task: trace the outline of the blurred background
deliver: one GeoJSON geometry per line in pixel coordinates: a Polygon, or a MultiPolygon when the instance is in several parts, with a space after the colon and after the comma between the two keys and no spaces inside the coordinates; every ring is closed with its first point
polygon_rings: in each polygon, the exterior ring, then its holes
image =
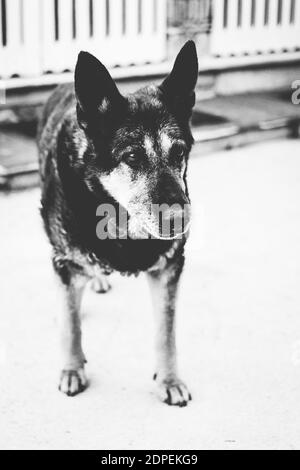
{"type": "Polygon", "coordinates": [[[0,0],[0,393],[0,447],[6,448],[197,449],[299,449],[300,409],[300,203],[300,0],[0,0]],[[35,137],[38,118],[43,105],[57,84],[71,82],[78,52],[85,49],[97,56],[110,70],[122,92],[130,92],[150,82],[160,83],[169,71],[180,48],[187,39],[194,39],[198,49],[200,70],[192,128],[196,144],[190,161],[189,182],[193,204],[194,224],[187,250],[187,263],[179,302],[178,333],[181,370],[193,393],[194,402],[187,410],[172,410],[160,404],[148,391],[153,373],[151,304],[147,287],[142,278],[135,280],[113,277],[113,291],[102,298],[88,290],[83,306],[85,349],[89,358],[88,371],[92,387],[84,394],[71,402],[56,391],[58,364],[58,335],[55,318],[59,310],[57,292],[50,261],[50,250],[39,215],[40,197],[35,137]]]}

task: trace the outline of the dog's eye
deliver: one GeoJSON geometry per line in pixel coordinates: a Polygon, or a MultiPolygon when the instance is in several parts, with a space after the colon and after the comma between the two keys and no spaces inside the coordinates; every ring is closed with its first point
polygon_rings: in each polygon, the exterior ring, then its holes
{"type": "Polygon", "coordinates": [[[138,153],[130,152],[128,152],[124,154],[122,158],[124,162],[128,164],[130,166],[136,166],[138,165],[140,161],[140,157],[138,153]]]}

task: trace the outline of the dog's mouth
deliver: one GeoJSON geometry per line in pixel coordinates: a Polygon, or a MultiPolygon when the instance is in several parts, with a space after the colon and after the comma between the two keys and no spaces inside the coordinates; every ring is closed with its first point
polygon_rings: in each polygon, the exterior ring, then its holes
{"type": "Polygon", "coordinates": [[[161,230],[155,230],[150,224],[144,223],[143,228],[152,238],[160,240],[169,241],[173,241],[178,240],[184,237],[188,232],[190,229],[191,223],[190,221],[187,223],[183,231],[177,232],[171,228],[170,232],[169,233],[165,233],[161,230]]]}
{"type": "Polygon", "coordinates": [[[188,209],[180,210],[179,215],[177,214],[165,217],[163,213],[160,213],[155,215],[143,212],[143,211],[138,214],[130,214],[129,228],[130,236],[133,238],[150,238],[159,240],[172,241],[180,239],[184,237],[190,229],[191,221],[190,206],[188,205],[188,209]]]}

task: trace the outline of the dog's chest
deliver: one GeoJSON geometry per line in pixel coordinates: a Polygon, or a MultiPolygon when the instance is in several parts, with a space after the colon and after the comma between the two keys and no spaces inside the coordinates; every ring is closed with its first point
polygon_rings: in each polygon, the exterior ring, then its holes
{"type": "Polygon", "coordinates": [[[84,253],[78,249],[72,250],[72,254],[70,257],[73,264],[79,267],[84,273],[84,275],[90,278],[100,278],[104,275],[106,276],[111,275],[114,271],[118,271],[123,275],[137,275],[141,272],[149,271],[150,272],[163,269],[167,264],[175,255],[181,244],[180,241],[175,241],[166,252],[153,258],[153,263],[151,263],[146,267],[139,269],[134,259],[131,269],[128,263],[127,270],[125,267],[122,269],[114,263],[112,264],[104,259],[100,259],[93,253],[84,253]]]}

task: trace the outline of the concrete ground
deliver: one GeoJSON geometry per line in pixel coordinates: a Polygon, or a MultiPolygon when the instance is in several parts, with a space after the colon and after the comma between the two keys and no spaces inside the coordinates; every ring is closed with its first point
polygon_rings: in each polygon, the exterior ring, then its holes
{"type": "Polygon", "coordinates": [[[91,386],[85,393],[75,398],[67,398],[56,391],[59,365],[56,315],[59,311],[59,299],[49,259],[49,249],[38,214],[39,190],[0,196],[0,283],[1,287],[0,324],[0,449],[300,449],[300,141],[279,141],[193,159],[190,171],[191,193],[194,205],[194,230],[188,246],[187,263],[178,309],[178,336],[182,376],[190,386],[194,399],[188,408],[180,409],[168,407],[156,400],[151,379],[153,371],[153,329],[149,295],[144,278],[126,279],[114,275],[112,292],[102,297],[88,291],[84,301],[84,340],[91,386]]]}

